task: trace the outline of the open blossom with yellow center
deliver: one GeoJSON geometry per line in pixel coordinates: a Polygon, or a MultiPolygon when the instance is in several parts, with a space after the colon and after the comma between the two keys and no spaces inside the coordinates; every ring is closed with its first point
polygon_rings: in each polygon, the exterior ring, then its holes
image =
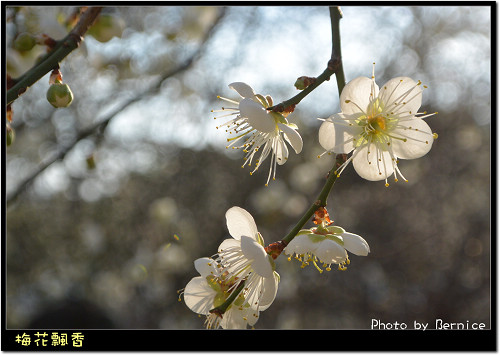
{"type": "Polygon", "coordinates": [[[242,293],[231,303],[223,315],[214,314],[209,311],[223,304],[230,296],[241,280],[234,277],[230,277],[225,273],[221,272],[220,266],[217,262],[210,258],[205,257],[196,260],[194,263],[196,269],[201,275],[191,279],[183,291],[183,297],[186,304],[191,310],[199,314],[208,316],[205,324],[207,328],[212,329],[221,327],[224,329],[246,329],[247,325],[253,326],[257,321],[259,317],[259,311],[251,308],[242,293]]]}
{"type": "Polygon", "coordinates": [[[317,227],[301,230],[287,246],[284,250],[284,253],[290,256],[288,260],[295,254],[295,258],[302,262],[302,268],[312,263],[318,270],[321,274],[324,271],[319,266],[325,267],[327,271],[331,271],[331,264],[337,264],[339,270],[347,270],[346,265],[350,264],[347,251],[359,256],[366,256],[370,251],[369,245],[361,236],[347,232],[342,228],[338,226],[327,226],[323,223],[317,227]]]}
{"type": "Polygon", "coordinates": [[[230,103],[235,107],[224,107],[220,110],[212,110],[212,112],[229,112],[224,115],[214,118],[227,117],[234,117],[216,128],[225,127],[227,132],[235,137],[228,138],[229,145],[225,148],[242,149],[246,154],[243,167],[248,164],[250,166],[257,152],[261,151],[260,155],[256,160],[254,169],[250,174],[255,172],[266,158],[271,154],[270,168],[266,184],[268,184],[271,176],[275,179],[277,164],[282,165],[288,160],[288,149],[284,141],[289,143],[298,155],[301,151],[303,146],[302,138],[297,131],[297,126],[288,122],[285,114],[265,110],[273,105],[272,97],[258,94],[247,84],[240,82],[236,82],[229,85],[230,88],[235,90],[242,98],[240,102],[219,96],[217,97],[230,103]]]}
{"type": "Polygon", "coordinates": [[[218,257],[214,259],[208,258],[200,258],[195,261],[195,268],[201,274],[189,282],[182,293],[186,304],[192,311],[207,316],[206,323],[207,328],[246,329],[247,325],[254,326],[258,319],[260,311],[266,310],[273,302],[276,296],[280,277],[276,271],[274,262],[263,246],[264,240],[259,232],[252,216],[244,209],[235,206],[226,211],[226,221],[229,232],[233,238],[224,240],[218,248],[218,257]]]}
{"type": "Polygon", "coordinates": [[[279,275],[275,270],[275,265],[273,259],[266,251],[264,247],[264,240],[258,230],[254,220],[250,213],[239,207],[235,206],[226,211],[226,221],[229,232],[233,238],[224,240],[220,245],[218,249],[218,257],[216,260],[222,267],[222,272],[227,274],[231,278],[235,278],[245,281],[245,286],[242,292],[245,299],[252,308],[258,311],[262,311],[268,308],[273,302],[276,296],[280,279],[279,275]]]}
{"type": "Polygon", "coordinates": [[[374,68],[372,78],[358,77],[347,84],[341,94],[340,99],[341,113],[335,114],[324,121],[319,130],[319,142],[326,151],[341,154],[354,153],[339,169],[338,176],[352,160],[355,171],[363,178],[372,181],[385,180],[388,187],[387,178],[394,173],[396,182],[399,176],[406,180],[398,168],[398,159],[413,159],[421,157],[429,152],[437,135],[432,133],[431,129],[423,119],[436,113],[417,112],[422,104],[423,85],[420,81],[416,82],[408,77],[398,77],[390,80],[380,88],[375,83],[374,68]]]}

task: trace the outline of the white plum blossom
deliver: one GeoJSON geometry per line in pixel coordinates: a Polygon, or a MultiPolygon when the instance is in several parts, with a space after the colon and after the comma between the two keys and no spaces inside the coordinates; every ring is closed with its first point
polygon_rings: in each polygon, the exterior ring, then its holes
{"type": "Polygon", "coordinates": [[[431,129],[423,119],[436,113],[417,112],[422,104],[423,85],[420,81],[416,82],[408,77],[397,77],[390,80],[380,88],[376,83],[373,69],[372,77],[358,77],[347,84],[342,91],[340,98],[341,112],[323,120],[319,133],[319,142],[326,151],[338,154],[354,153],[339,169],[338,176],[352,160],[355,171],[363,178],[372,181],[385,180],[388,187],[387,178],[394,173],[396,182],[399,174],[406,182],[397,165],[399,159],[413,159],[421,157],[428,153],[437,135],[432,133],[431,129]]]}
{"type": "Polygon", "coordinates": [[[268,156],[271,155],[270,168],[266,184],[267,186],[272,175],[274,181],[276,173],[276,164],[282,165],[288,160],[288,149],[284,141],[289,143],[298,155],[302,150],[303,142],[295,124],[288,122],[285,114],[265,110],[272,106],[272,97],[258,94],[247,84],[242,82],[234,82],[228,86],[241,96],[241,101],[237,101],[218,96],[219,98],[228,102],[235,107],[224,107],[220,110],[212,110],[212,112],[230,112],[224,115],[214,118],[227,117],[233,117],[228,121],[216,128],[226,127],[226,132],[235,136],[227,139],[231,143],[225,148],[242,149],[246,153],[243,167],[246,165],[251,166],[254,156],[261,150],[260,156],[256,158],[254,170],[249,173],[254,173],[268,156]]]}
{"type": "Polygon", "coordinates": [[[245,281],[245,285],[242,293],[246,302],[254,309],[260,311],[267,309],[275,299],[277,292],[279,280],[279,275],[275,270],[275,265],[272,257],[268,254],[264,248],[264,241],[261,235],[258,231],[254,220],[250,213],[243,209],[235,206],[229,209],[226,213],[227,228],[233,239],[227,239],[221,243],[218,249],[218,256],[217,260],[222,266],[222,273],[227,274],[227,277],[245,281]]]}
{"type": "Polygon", "coordinates": [[[228,299],[239,283],[238,279],[232,278],[228,278],[226,274],[221,273],[220,267],[213,259],[205,257],[196,260],[194,263],[196,269],[200,274],[200,276],[192,278],[186,286],[183,292],[184,301],[191,310],[196,313],[207,316],[206,324],[207,328],[240,329],[246,329],[248,325],[252,326],[257,322],[259,315],[259,311],[251,308],[244,298],[241,294],[230,304],[222,316],[209,311],[221,305],[228,299]]]}
{"type": "Polygon", "coordinates": [[[289,260],[294,253],[296,258],[302,262],[302,268],[311,262],[320,272],[324,271],[317,265],[318,260],[327,271],[331,271],[331,264],[338,264],[338,270],[346,270],[346,265],[350,264],[347,251],[359,256],[366,256],[370,251],[369,245],[361,236],[347,232],[343,228],[336,226],[330,226],[326,227],[322,225],[314,228],[302,230],[290,242],[284,250],[285,255],[290,255],[289,260]]]}

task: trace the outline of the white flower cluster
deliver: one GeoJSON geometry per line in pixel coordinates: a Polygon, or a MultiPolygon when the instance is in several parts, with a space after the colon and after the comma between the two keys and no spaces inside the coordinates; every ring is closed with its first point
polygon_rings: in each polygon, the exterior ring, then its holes
{"type": "MultiPolygon", "coordinates": [[[[192,311],[207,316],[206,328],[245,329],[258,321],[260,311],[266,310],[273,302],[276,296],[280,278],[275,269],[274,259],[282,252],[301,261],[303,267],[312,263],[320,272],[331,270],[331,264],[338,265],[338,270],[346,270],[350,262],[347,252],[360,256],[367,256],[371,250],[365,239],[334,225],[324,207],[315,207],[314,228],[301,230],[292,238],[273,243],[266,247],[253,218],[246,210],[234,206],[226,212],[226,224],[232,239],[226,239],[220,244],[216,258],[198,258],[194,264],[200,275],[190,280],[183,292],[184,301],[192,311]]],[[[319,143],[325,149],[324,153],[353,154],[334,172],[338,177],[352,160],[355,171],[363,178],[372,181],[384,180],[388,187],[387,178],[393,174],[398,182],[398,175],[406,181],[398,167],[398,159],[414,159],[424,156],[431,148],[436,135],[422,119],[435,114],[418,113],[422,100],[423,84],[405,76],[389,80],[380,89],[376,83],[373,69],[372,78],[358,77],[347,84],[340,95],[341,112],[324,119],[319,131],[319,143]]],[[[275,179],[277,166],[285,163],[289,157],[286,142],[299,154],[302,150],[303,142],[296,125],[287,121],[288,112],[279,113],[269,109],[273,104],[272,97],[258,94],[246,83],[236,82],[228,85],[242,97],[240,101],[219,97],[233,105],[211,112],[225,112],[221,117],[231,117],[229,121],[217,126],[234,136],[228,139],[228,148],[241,149],[246,153],[244,165],[251,165],[255,157],[255,166],[250,174],[256,171],[267,157],[271,157],[266,187],[271,178],[275,179]],[[259,158],[255,156],[260,151],[259,158]]]]}
{"type": "Polygon", "coordinates": [[[249,325],[253,326],[259,318],[259,312],[268,308],[275,299],[279,281],[279,275],[275,270],[275,264],[264,248],[264,240],[259,232],[252,216],[245,210],[239,207],[232,207],[226,213],[226,221],[229,232],[233,238],[224,240],[218,248],[218,257],[214,260],[210,258],[202,258],[195,261],[195,268],[201,275],[192,279],[185,288],[183,294],[186,305],[194,312],[207,316],[207,328],[244,329],[249,325]],[[223,314],[213,310],[227,303],[223,314]],[[233,292],[239,293],[231,300],[233,292]]]}
{"type": "MultiPolygon", "coordinates": [[[[380,88],[376,83],[373,69],[372,77],[357,77],[345,86],[340,97],[341,112],[324,119],[319,131],[319,142],[327,153],[346,154],[353,152],[352,156],[339,168],[338,176],[352,160],[354,168],[362,178],[372,181],[385,180],[388,187],[387,178],[393,174],[398,182],[398,175],[406,181],[398,167],[398,159],[413,159],[421,157],[429,152],[434,140],[437,136],[423,119],[436,113],[418,112],[422,102],[423,84],[408,77],[398,77],[390,80],[380,88]]],[[[296,125],[289,123],[285,114],[265,110],[272,106],[272,97],[258,94],[246,83],[236,82],[228,85],[241,96],[242,100],[238,102],[227,98],[219,97],[235,106],[218,110],[211,112],[230,112],[216,118],[234,116],[231,120],[217,127],[226,127],[226,131],[236,136],[227,139],[230,143],[227,148],[242,148],[246,154],[243,166],[250,165],[255,154],[262,148],[262,151],[251,174],[256,171],[267,157],[271,154],[271,164],[266,186],[272,176],[275,180],[276,164],[282,165],[288,160],[288,150],[284,142],[288,142],[298,155],[304,146],[296,125]]]]}

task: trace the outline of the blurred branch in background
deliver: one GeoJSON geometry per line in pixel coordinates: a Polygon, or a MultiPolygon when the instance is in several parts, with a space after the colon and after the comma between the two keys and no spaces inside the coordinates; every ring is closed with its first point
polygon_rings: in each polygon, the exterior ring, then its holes
{"type": "Polygon", "coordinates": [[[218,24],[224,17],[226,9],[222,7],[212,26],[205,34],[198,49],[186,60],[182,64],[175,68],[164,73],[156,83],[143,92],[123,103],[99,122],[79,132],[75,140],[68,145],[63,147],[59,147],[58,151],[50,157],[43,161],[33,173],[27,177],[18,185],[16,189],[7,196],[7,204],[12,203],[27,186],[41,173],[55,162],[63,159],[70,150],[79,142],[83,139],[96,134],[102,136],[110,121],[119,113],[129,106],[140,101],[149,95],[156,93],[161,87],[164,81],[190,68],[195,61],[203,55],[207,44],[214,32],[218,24]]]}

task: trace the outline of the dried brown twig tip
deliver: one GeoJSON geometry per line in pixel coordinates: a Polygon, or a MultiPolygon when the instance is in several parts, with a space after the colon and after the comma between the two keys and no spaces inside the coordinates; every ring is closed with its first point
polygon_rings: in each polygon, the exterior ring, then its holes
{"type": "Polygon", "coordinates": [[[291,105],[286,108],[281,112],[284,117],[287,117],[290,113],[294,112],[295,106],[297,105],[293,104],[291,105]]]}
{"type": "Polygon", "coordinates": [[[339,167],[347,161],[347,154],[338,154],[336,157],[336,163],[337,167],[339,167]]]}
{"type": "Polygon", "coordinates": [[[62,74],[59,69],[60,68],[57,68],[52,71],[50,76],[49,79],[49,84],[61,83],[63,82],[62,78],[62,74]]]}
{"type": "Polygon", "coordinates": [[[281,253],[287,245],[288,243],[282,240],[279,241],[274,243],[269,244],[268,246],[264,248],[267,253],[274,259],[276,259],[281,253]]]}
{"type": "Polygon", "coordinates": [[[335,223],[330,218],[329,214],[326,208],[321,206],[314,212],[314,216],[312,220],[314,224],[318,225],[319,224],[326,223],[326,225],[329,225],[335,223]]]}
{"type": "Polygon", "coordinates": [[[12,108],[10,103],[8,106],[7,104],[6,111],[6,118],[9,122],[10,123],[12,122],[13,114],[12,108]]]}
{"type": "Polygon", "coordinates": [[[46,46],[47,48],[47,52],[49,52],[57,45],[57,41],[45,34],[41,34],[37,36],[36,35],[36,40],[37,44],[46,46]]]}
{"type": "Polygon", "coordinates": [[[286,109],[285,108],[283,103],[279,103],[281,104],[278,104],[274,106],[267,108],[268,111],[277,112],[282,112],[286,109]]]}

